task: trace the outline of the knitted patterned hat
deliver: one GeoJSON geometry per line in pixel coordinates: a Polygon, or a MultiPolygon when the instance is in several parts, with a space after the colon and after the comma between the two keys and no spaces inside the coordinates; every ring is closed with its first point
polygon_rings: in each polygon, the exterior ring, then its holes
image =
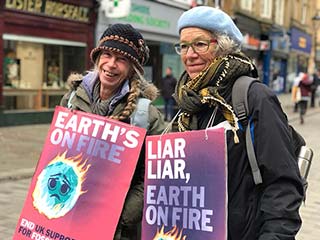
{"type": "Polygon", "coordinates": [[[90,55],[91,59],[94,63],[99,55],[100,52],[105,49],[117,52],[127,57],[137,66],[139,70],[143,73],[143,69],[142,66],[148,61],[149,55],[149,49],[146,45],[144,40],[141,34],[134,28],[129,24],[114,24],[106,29],[100,39],[98,46],[92,50],[90,55]]]}

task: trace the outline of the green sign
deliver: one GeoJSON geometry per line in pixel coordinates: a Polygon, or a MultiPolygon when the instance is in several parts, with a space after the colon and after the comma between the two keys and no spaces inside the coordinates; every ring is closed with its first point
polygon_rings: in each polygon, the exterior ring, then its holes
{"type": "Polygon", "coordinates": [[[132,23],[140,24],[152,27],[163,28],[161,29],[166,29],[170,27],[170,23],[168,20],[154,17],[150,15],[150,7],[142,5],[134,4],[132,4],[130,13],[127,17],[119,18],[119,19],[132,23]]]}

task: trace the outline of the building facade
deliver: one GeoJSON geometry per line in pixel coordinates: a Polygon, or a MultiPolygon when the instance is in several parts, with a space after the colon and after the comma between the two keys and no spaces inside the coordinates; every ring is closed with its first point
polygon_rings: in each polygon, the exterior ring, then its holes
{"type": "Polygon", "coordinates": [[[0,9],[0,80],[0,126],[10,124],[13,118],[18,125],[20,121],[33,122],[43,122],[51,118],[52,109],[58,104],[63,94],[67,91],[66,80],[71,71],[82,72],[90,66],[89,57],[89,52],[94,46],[95,8],[94,1],[88,0],[81,1],[71,0],[58,1],[52,0],[28,0],[22,1],[6,0],[1,2],[0,9]]]}
{"type": "Polygon", "coordinates": [[[272,88],[275,92],[280,93],[289,91],[294,78],[299,71],[304,71],[310,73],[314,71],[314,63],[318,60],[315,56],[315,50],[316,42],[313,38],[320,27],[320,20],[317,28],[313,26],[312,19],[318,11],[318,5],[317,0],[308,1],[306,0],[242,0],[238,1],[232,0],[221,1],[221,8],[233,16],[239,28],[244,35],[243,50],[248,56],[252,58],[257,65],[260,74],[260,78],[264,83],[272,88]]]}
{"type": "Polygon", "coordinates": [[[184,70],[179,56],[174,51],[174,43],[179,42],[179,35],[177,31],[177,20],[184,11],[196,5],[207,5],[220,8],[229,14],[234,20],[244,36],[243,50],[255,63],[258,68],[260,79],[278,93],[289,91],[294,78],[299,71],[313,72],[320,58],[318,52],[320,34],[316,34],[320,28],[320,22],[319,3],[315,0],[217,0],[133,0],[113,1],[115,7],[123,3],[129,3],[128,12],[123,16],[110,16],[110,9],[105,8],[111,2],[107,0],[49,0],[6,0],[0,2],[0,49],[0,122],[0,126],[24,123],[50,122],[54,108],[59,102],[62,96],[67,90],[66,80],[71,71],[82,72],[92,66],[89,57],[91,49],[97,44],[100,36],[110,24],[119,23],[129,23],[139,30],[144,37],[150,49],[150,59],[144,68],[146,79],[153,82],[160,88],[163,84],[161,80],[165,73],[166,67],[170,66],[173,70],[173,74],[177,79],[184,70]],[[313,21],[313,16],[318,16],[317,21],[313,21]]]}

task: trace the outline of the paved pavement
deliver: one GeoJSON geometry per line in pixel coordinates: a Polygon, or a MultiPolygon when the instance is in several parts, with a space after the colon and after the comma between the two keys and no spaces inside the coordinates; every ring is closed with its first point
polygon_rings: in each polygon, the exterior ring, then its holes
{"type": "MultiPolygon", "coordinates": [[[[0,201],[0,240],[7,240],[12,239],[12,235],[15,229],[27,192],[29,185],[49,129],[49,124],[33,125],[9,127],[0,127],[0,201]]],[[[300,211],[303,219],[303,225],[297,237],[297,240],[318,240],[320,235],[320,187],[319,189],[320,175],[318,173],[320,170],[320,149],[318,140],[320,124],[320,107],[309,109],[305,120],[305,124],[299,125],[299,118],[297,113],[293,113],[292,103],[288,94],[281,94],[279,98],[288,117],[290,122],[297,130],[303,134],[308,143],[315,151],[314,161],[309,176],[309,185],[307,202],[305,206],[302,206],[300,211]]]]}

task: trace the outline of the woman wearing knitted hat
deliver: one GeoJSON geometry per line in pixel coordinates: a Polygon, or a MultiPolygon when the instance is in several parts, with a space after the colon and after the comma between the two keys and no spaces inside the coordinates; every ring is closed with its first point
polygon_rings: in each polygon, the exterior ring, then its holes
{"type": "Polygon", "coordinates": [[[204,129],[208,126],[208,122],[213,118],[213,125],[225,122],[232,131],[226,131],[227,136],[228,162],[228,240],[234,240],[295,239],[295,236],[301,225],[299,210],[303,195],[303,189],[290,139],[290,134],[286,116],[283,112],[276,96],[270,89],[263,84],[256,82],[252,84],[248,92],[248,98],[250,125],[253,130],[254,145],[255,153],[262,178],[262,183],[255,185],[254,179],[248,158],[245,141],[245,134],[239,127],[238,119],[233,109],[231,95],[234,82],[242,76],[257,77],[257,70],[252,62],[241,50],[242,34],[229,16],[221,10],[205,6],[199,6],[191,9],[183,13],[178,20],[178,29],[180,36],[180,42],[175,45],[176,52],[180,55],[186,71],[181,76],[176,86],[175,97],[181,112],[178,118],[179,131],[186,131],[204,129]]]}
{"type": "MultiPolygon", "coordinates": [[[[99,45],[91,51],[91,58],[95,66],[94,70],[88,72],[85,76],[73,74],[68,79],[72,87],[71,91],[66,94],[61,101],[61,105],[74,109],[109,117],[123,122],[130,123],[132,114],[136,108],[139,99],[144,98],[152,100],[156,98],[158,94],[157,88],[152,84],[147,82],[143,77],[143,70],[142,65],[145,64],[149,56],[149,50],[141,34],[129,24],[114,24],[105,30],[99,41],[99,45]]],[[[142,219],[144,183],[144,153],[142,152],[140,156],[122,212],[114,239],[129,240],[137,239],[138,227],[142,219]]],[[[148,124],[136,122],[135,125],[147,128],[147,135],[160,134],[165,127],[163,117],[160,113],[157,108],[150,104],[148,108],[148,124]]]]}

